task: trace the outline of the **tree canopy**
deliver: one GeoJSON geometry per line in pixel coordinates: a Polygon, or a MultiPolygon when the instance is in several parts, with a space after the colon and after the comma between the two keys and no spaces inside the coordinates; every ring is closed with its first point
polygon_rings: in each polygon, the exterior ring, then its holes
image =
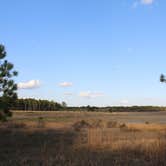
{"type": "Polygon", "coordinates": [[[160,82],[165,83],[166,83],[166,80],[165,75],[161,74],[160,77],[160,82]]]}
{"type": "Polygon", "coordinates": [[[18,72],[14,70],[14,66],[13,64],[9,62],[5,59],[7,55],[5,48],[3,45],[0,45],[0,120],[6,120],[6,117],[11,115],[11,111],[10,113],[9,109],[11,105],[17,98],[17,85],[12,78],[18,75],[18,72]]]}
{"type": "Polygon", "coordinates": [[[17,99],[14,103],[11,108],[13,110],[17,110],[32,111],[57,111],[61,109],[62,110],[64,108],[63,105],[60,104],[56,102],[47,100],[35,99],[31,98],[27,98],[25,99],[17,99]]]}

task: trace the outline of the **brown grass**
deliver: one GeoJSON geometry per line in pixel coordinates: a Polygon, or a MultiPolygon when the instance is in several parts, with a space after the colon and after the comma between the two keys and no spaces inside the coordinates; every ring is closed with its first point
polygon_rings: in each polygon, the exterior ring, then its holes
{"type": "MultiPolygon", "coordinates": [[[[134,166],[138,166],[142,165],[149,166],[162,166],[166,165],[166,125],[156,124],[152,123],[148,124],[143,123],[139,124],[137,123],[129,124],[113,121],[106,119],[94,119],[87,118],[87,120],[79,118],[71,123],[70,121],[48,121],[44,116],[44,125],[38,126],[40,122],[38,120],[34,121],[29,120],[23,121],[19,121],[13,120],[6,123],[0,124],[0,166],[40,166],[86,166],[134,166]]],[[[22,116],[26,117],[24,113],[22,116]]],[[[67,115],[71,118],[71,115],[67,115]]]]}
{"type": "Polygon", "coordinates": [[[162,124],[154,124],[156,123],[149,124],[138,123],[134,124],[128,124],[128,128],[132,129],[132,128],[140,130],[156,131],[165,131],[166,129],[166,125],[165,124],[161,125],[162,124]]]}

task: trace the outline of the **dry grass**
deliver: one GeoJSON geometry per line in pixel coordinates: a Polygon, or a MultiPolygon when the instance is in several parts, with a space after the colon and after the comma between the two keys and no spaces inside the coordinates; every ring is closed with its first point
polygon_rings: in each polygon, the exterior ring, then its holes
{"type": "MultiPolygon", "coordinates": [[[[43,119],[38,119],[41,115],[41,114],[36,117],[36,121],[32,120],[20,121],[13,120],[7,123],[0,124],[0,166],[55,166],[99,166],[138,166],[142,165],[149,166],[162,166],[166,165],[166,125],[155,124],[149,123],[150,124],[140,123],[128,123],[112,121],[108,118],[103,120],[100,116],[100,119],[88,118],[85,121],[85,116],[81,121],[81,117],[74,117],[75,121],[51,121],[42,115],[43,119]]],[[[69,119],[76,114],[67,115],[69,119]]],[[[33,116],[28,113],[27,117],[33,116]]],[[[22,116],[26,117],[25,112],[22,116]]],[[[59,115],[62,116],[63,112],[59,115]]]]}
{"type": "Polygon", "coordinates": [[[164,124],[160,125],[162,124],[153,124],[155,123],[149,124],[137,123],[135,124],[128,124],[128,128],[133,129],[131,128],[135,129],[142,130],[146,131],[144,130],[153,131],[165,131],[166,129],[166,125],[164,124]]]}

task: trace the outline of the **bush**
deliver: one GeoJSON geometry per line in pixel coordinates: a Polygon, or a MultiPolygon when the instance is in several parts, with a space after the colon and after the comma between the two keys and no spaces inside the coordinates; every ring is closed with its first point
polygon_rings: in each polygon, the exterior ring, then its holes
{"type": "Polygon", "coordinates": [[[93,122],[92,127],[97,128],[104,128],[105,126],[105,122],[104,124],[102,120],[97,120],[93,122]]]}
{"type": "Polygon", "coordinates": [[[114,121],[111,121],[107,122],[107,127],[110,128],[114,128],[118,127],[118,122],[114,121]]]}
{"type": "Polygon", "coordinates": [[[126,124],[124,123],[122,124],[120,124],[119,127],[123,129],[123,128],[127,128],[126,124]]]}
{"type": "Polygon", "coordinates": [[[7,117],[11,117],[12,116],[12,112],[7,109],[5,109],[4,112],[7,117]]]}
{"type": "Polygon", "coordinates": [[[82,121],[79,121],[73,124],[73,127],[75,131],[79,131],[83,128],[88,128],[92,126],[87,122],[84,120],[80,120],[82,121]]]}

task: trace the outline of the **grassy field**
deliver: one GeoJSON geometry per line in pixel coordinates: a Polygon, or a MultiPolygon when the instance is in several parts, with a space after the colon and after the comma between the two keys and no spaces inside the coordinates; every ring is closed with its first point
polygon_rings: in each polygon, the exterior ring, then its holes
{"type": "Polygon", "coordinates": [[[15,111],[12,118],[8,122],[0,124],[0,166],[70,166],[122,166],[128,165],[135,166],[145,165],[150,166],[162,166],[166,165],[166,117],[166,112],[140,113],[123,113],[79,112],[33,112],[31,111],[27,112],[15,111]]]}

